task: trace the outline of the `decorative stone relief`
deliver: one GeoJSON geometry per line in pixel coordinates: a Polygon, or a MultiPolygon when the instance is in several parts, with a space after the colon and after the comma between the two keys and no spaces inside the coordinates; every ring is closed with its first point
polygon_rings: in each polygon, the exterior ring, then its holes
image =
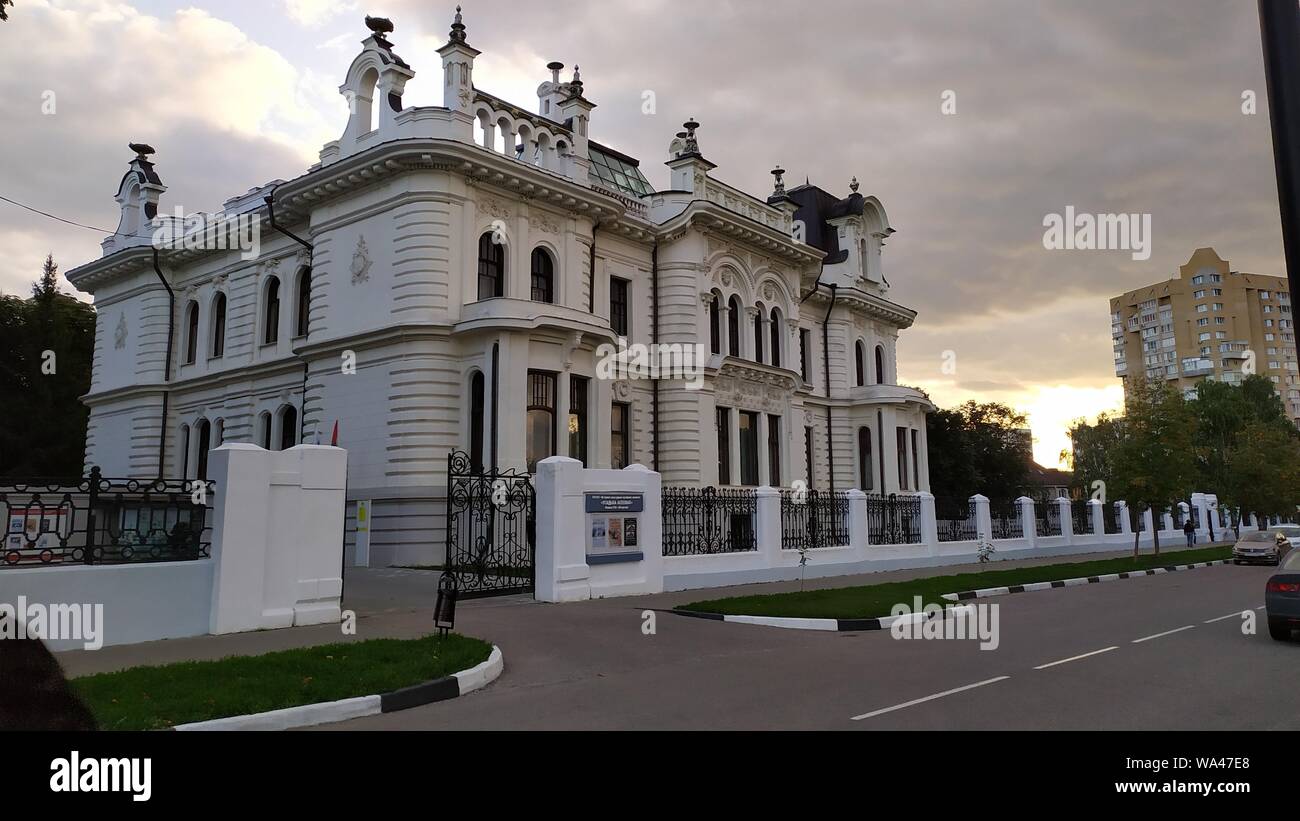
{"type": "Polygon", "coordinates": [[[560,225],[550,219],[544,214],[530,218],[530,224],[536,228],[547,233],[558,234],[561,229],[560,225]]]}
{"type": "Polygon", "coordinates": [[[351,280],[354,285],[369,280],[369,273],[372,263],[365,240],[363,235],[358,237],[358,243],[353,255],[350,268],[351,274],[351,280]]]}
{"type": "Polygon", "coordinates": [[[480,209],[486,213],[497,218],[506,219],[511,216],[510,211],[505,205],[498,201],[490,198],[486,198],[479,202],[480,209]]]}
{"type": "Polygon", "coordinates": [[[764,287],[763,292],[764,299],[770,302],[775,300],[777,295],[776,289],[771,283],[767,283],[764,287]]]}
{"type": "Polygon", "coordinates": [[[627,401],[631,395],[631,388],[627,381],[617,381],[612,384],[611,390],[612,394],[617,401],[627,401]]]}
{"type": "Polygon", "coordinates": [[[124,349],[125,347],[128,335],[128,329],[124,312],[119,315],[119,320],[116,327],[114,335],[115,345],[115,349],[124,349]]]}

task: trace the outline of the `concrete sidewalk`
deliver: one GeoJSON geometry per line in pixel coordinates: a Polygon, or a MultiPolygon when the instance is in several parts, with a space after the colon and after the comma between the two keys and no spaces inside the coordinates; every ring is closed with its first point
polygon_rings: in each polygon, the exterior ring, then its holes
{"type": "MultiPolygon", "coordinates": [[[[158,641],[106,647],[96,651],[70,650],[55,654],[67,675],[74,677],[144,665],[158,665],[187,660],[209,660],[324,644],[379,638],[417,638],[433,631],[432,617],[439,575],[438,571],[395,568],[347,568],[345,575],[345,608],[357,613],[357,634],[345,636],[338,625],[323,625],[158,641]]],[[[552,605],[535,602],[527,595],[465,600],[458,604],[457,631],[496,643],[506,652],[507,666],[515,671],[526,647],[526,656],[544,660],[545,678],[578,674],[585,665],[595,669],[619,658],[625,639],[639,629],[642,610],[669,609],[679,604],[740,595],[758,595],[796,591],[801,587],[797,577],[784,581],[552,605]]],[[[1130,549],[1072,556],[1027,558],[987,563],[918,568],[806,580],[802,589],[809,590],[865,585],[942,575],[1091,560],[1131,555],[1130,549]]]]}

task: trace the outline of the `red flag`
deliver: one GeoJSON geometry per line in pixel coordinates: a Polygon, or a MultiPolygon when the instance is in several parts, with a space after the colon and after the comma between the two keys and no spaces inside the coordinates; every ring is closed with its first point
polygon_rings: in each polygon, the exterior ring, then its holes
{"type": "Polygon", "coordinates": [[[338,442],[339,426],[337,418],[334,423],[331,439],[331,446],[337,446],[338,442]]]}

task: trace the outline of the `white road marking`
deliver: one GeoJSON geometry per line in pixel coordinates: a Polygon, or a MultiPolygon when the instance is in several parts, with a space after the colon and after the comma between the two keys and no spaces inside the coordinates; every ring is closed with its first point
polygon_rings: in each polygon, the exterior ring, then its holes
{"type": "Polygon", "coordinates": [[[865,719],[913,706],[958,693],[1005,680],[1011,677],[1004,675],[961,687],[956,688],[896,705],[856,716],[850,719],[856,721],[865,719]]]}
{"type": "Polygon", "coordinates": [[[1043,670],[1058,665],[1086,658],[1117,649],[1116,645],[1105,648],[1049,663],[1034,667],[1035,670],[1043,670]]]}
{"type": "Polygon", "coordinates": [[[1248,610],[1235,612],[1219,617],[1204,621],[1203,624],[1209,624],[1228,619],[1241,617],[1246,613],[1251,612],[1248,610]]]}
{"type": "Polygon", "coordinates": [[[1132,643],[1141,643],[1150,640],[1170,635],[1194,628],[1195,625],[1188,625],[1182,627],[1156,634],[1133,640],[1132,643]]]}

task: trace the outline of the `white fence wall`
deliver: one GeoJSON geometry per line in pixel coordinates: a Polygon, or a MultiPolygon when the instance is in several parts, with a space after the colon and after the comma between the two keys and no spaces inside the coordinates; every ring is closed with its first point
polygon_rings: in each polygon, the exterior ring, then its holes
{"type": "MultiPolygon", "coordinates": [[[[924,492],[917,494],[921,504],[920,542],[909,544],[871,544],[866,495],[857,490],[848,490],[848,544],[809,549],[805,566],[800,568],[801,552],[783,548],[779,490],[767,487],[756,488],[755,550],[707,554],[663,556],[658,498],[661,488],[658,475],[636,464],[625,471],[585,470],[574,460],[555,457],[538,464],[537,598],[547,602],[795,579],[837,576],[903,568],[964,564],[978,560],[979,540],[939,541],[933,495],[924,492]],[[641,543],[642,561],[620,565],[617,576],[603,577],[603,568],[585,562],[587,520],[581,501],[585,493],[619,488],[639,489],[645,493],[644,522],[641,543]]],[[[1022,524],[1021,537],[993,540],[994,559],[1073,555],[1129,548],[1134,540],[1124,503],[1118,503],[1119,533],[1104,534],[1102,502],[1091,500],[1088,531],[1075,534],[1069,500],[1058,499],[1061,534],[1037,536],[1033,499],[1018,499],[1022,524]]],[[[1183,531],[1174,528],[1171,515],[1160,516],[1160,546],[1173,550],[1185,544],[1183,531]]],[[[1213,495],[1195,494],[1192,503],[1201,509],[1198,544],[1209,541],[1208,513],[1215,503],[1213,495]]],[[[991,534],[989,500],[979,494],[973,497],[977,533],[991,534]]],[[[1152,515],[1146,512],[1147,526],[1138,539],[1141,546],[1152,546],[1152,515]]]]}

